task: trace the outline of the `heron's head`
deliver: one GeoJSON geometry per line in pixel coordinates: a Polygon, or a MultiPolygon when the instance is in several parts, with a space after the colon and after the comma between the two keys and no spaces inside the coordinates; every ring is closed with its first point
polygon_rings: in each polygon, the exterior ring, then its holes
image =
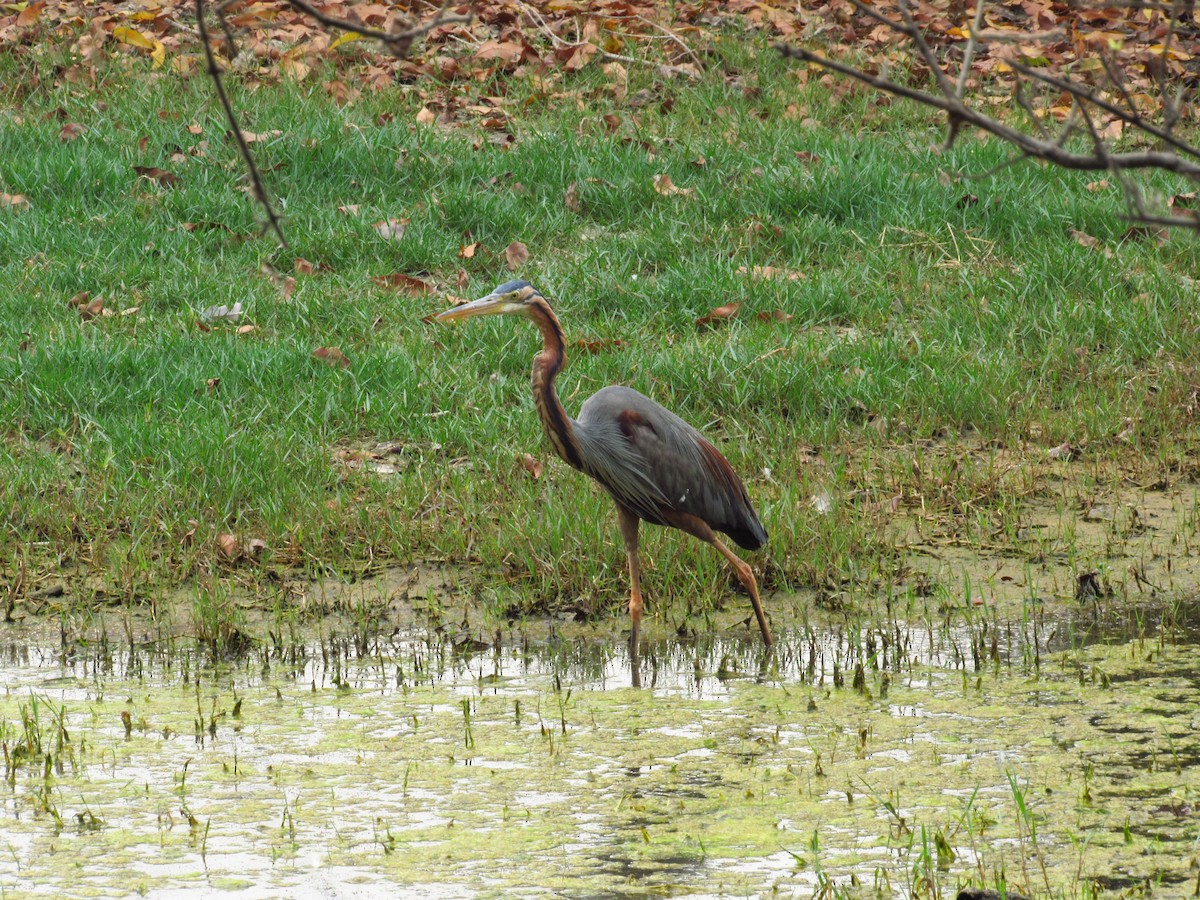
{"type": "Polygon", "coordinates": [[[531,305],[535,298],[541,298],[541,294],[529,282],[521,280],[512,280],[498,286],[487,295],[481,298],[440,313],[435,318],[439,321],[447,322],[476,317],[495,315],[528,315],[531,305]]]}

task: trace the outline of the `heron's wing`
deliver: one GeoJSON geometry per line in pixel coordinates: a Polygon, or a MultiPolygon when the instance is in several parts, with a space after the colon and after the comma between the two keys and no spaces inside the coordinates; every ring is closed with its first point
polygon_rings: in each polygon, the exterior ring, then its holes
{"type": "Polygon", "coordinates": [[[676,512],[693,515],[732,537],[739,545],[752,549],[763,545],[767,536],[752,507],[742,481],[718,450],[691,426],[665,408],[631,388],[613,387],[600,391],[583,405],[576,432],[582,449],[585,468],[620,502],[647,521],[666,525],[665,513],[676,512]]]}

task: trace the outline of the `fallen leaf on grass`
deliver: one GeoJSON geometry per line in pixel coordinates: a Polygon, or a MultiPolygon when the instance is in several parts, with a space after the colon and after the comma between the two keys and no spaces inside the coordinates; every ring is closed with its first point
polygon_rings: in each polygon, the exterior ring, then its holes
{"type": "Polygon", "coordinates": [[[384,240],[398,241],[404,236],[409,219],[405,219],[390,218],[388,219],[375,223],[371,226],[384,240]]]}
{"type": "Polygon", "coordinates": [[[298,257],[294,262],[294,270],[299,274],[307,275],[314,274],[318,268],[307,259],[298,257]]]}
{"type": "Polygon", "coordinates": [[[1169,238],[1169,232],[1167,228],[1144,225],[1133,225],[1122,236],[1122,241],[1133,240],[1153,240],[1158,247],[1166,244],[1169,238]]]}
{"type": "Polygon", "coordinates": [[[120,311],[120,316],[125,317],[137,315],[140,311],[140,307],[135,306],[124,309],[120,311]]]}
{"type": "Polygon", "coordinates": [[[503,63],[513,63],[519,61],[524,54],[525,48],[523,44],[512,41],[485,40],[474,53],[475,60],[497,60],[503,63]]]}
{"type": "Polygon", "coordinates": [[[1069,233],[1079,245],[1089,249],[1098,250],[1102,251],[1107,258],[1111,258],[1112,254],[1112,249],[1103,246],[1100,240],[1084,232],[1074,229],[1069,229],[1069,233]]]}
{"type": "Polygon", "coordinates": [[[968,193],[959,198],[956,204],[959,208],[964,208],[968,206],[979,204],[979,199],[976,195],[968,193]]]}
{"type": "Polygon", "coordinates": [[[400,290],[415,296],[420,296],[432,292],[433,286],[428,282],[416,277],[401,273],[394,273],[388,275],[372,277],[372,281],[381,287],[390,288],[400,290]]]}
{"type": "MultiPolygon", "coordinates": [[[[266,132],[259,133],[247,131],[242,132],[244,138],[247,144],[252,144],[266,141],[274,137],[279,137],[284,133],[280,130],[277,129],[266,132]]],[[[227,137],[232,137],[232,132],[226,132],[227,137]]]]}
{"type": "Polygon", "coordinates": [[[1105,179],[1100,179],[1100,180],[1087,183],[1086,186],[1087,190],[1091,192],[1097,192],[1108,188],[1111,184],[1105,179]]]}
{"type": "Polygon", "coordinates": [[[1168,200],[1168,206],[1173,209],[1193,209],[1200,205],[1200,192],[1193,191],[1174,195],[1168,200]]]}
{"type": "Polygon", "coordinates": [[[236,335],[243,335],[250,334],[256,331],[256,326],[251,324],[240,326],[236,329],[236,335]]]}
{"type": "Polygon", "coordinates": [[[21,211],[29,209],[31,205],[27,197],[20,194],[11,194],[0,192],[0,207],[7,207],[17,211],[21,211]]]}
{"type": "Polygon", "coordinates": [[[822,158],[818,155],[809,151],[803,150],[795,151],[795,157],[798,161],[808,163],[819,163],[822,158]]]}
{"type": "Polygon", "coordinates": [[[425,105],[416,115],[416,122],[421,125],[431,125],[435,123],[437,118],[436,114],[425,105]]]}
{"type": "Polygon", "coordinates": [[[221,382],[221,377],[213,377],[206,380],[206,389],[208,393],[215,393],[221,382]]]}
{"type": "Polygon", "coordinates": [[[313,351],[312,356],[327,365],[340,367],[344,369],[351,367],[351,362],[338,347],[321,347],[313,351]]]}
{"type": "MultiPolygon", "coordinates": [[[[21,9],[17,17],[16,23],[18,27],[26,27],[35,23],[39,18],[46,5],[46,0],[37,0],[37,2],[31,3],[21,9]]],[[[14,9],[10,5],[8,9],[14,9]]]]}
{"type": "Polygon", "coordinates": [[[87,127],[78,123],[66,123],[60,130],[59,135],[60,141],[67,142],[77,138],[87,131],[87,127]]]}
{"type": "Polygon", "coordinates": [[[236,561],[241,554],[241,551],[236,536],[228,533],[217,534],[216,542],[218,551],[223,558],[229,561],[236,561]]]}
{"type": "Polygon", "coordinates": [[[787,322],[793,319],[792,315],[778,309],[771,311],[761,311],[756,314],[756,320],[763,322],[787,322]]]}
{"type": "Polygon", "coordinates": [[[526,453],[521,457],[520,461],[521,467],[530,474],[535,481],[539,478],[542,472],[542,463],[530,454],[526,453]]]}
{"type": "Polygon", "coordinates": [[[567,210],[574,212],[580,212],[581,208],[581,204],[579,199],[577,182],[571,182],[567,188],[564,195],[564,204],[567,210]]]}
{"type": "Polygon", "coordinates": [[[279,272],[268,262],[263,262],[260,266],[260,272],[268,277],[280,289],[283,300],[288,300],[294,292],[297,283],[295,277],[283,275],[279,272]]]}
{"type": "Polygon", "coordinates": [[[528,248],[522,243],[518,241],[513,241],[505,250],[505,258],[509,269],[515,271],[528,260],[529,255],[528,248]]]}
{"type": "Polygon", "coordinates": [[[360,206],[356,204],[341,205],[337,207],[337,212],[344,215],[355,217],[359,216],[360,206]]]}
{"type": "Polygon", "coordinates": [[[696,325],[701,326],[715,326],[735,317],[740,307],[740,303],[734,302],[713,309],[707,314],[696,320],[696,325]]]}
{"type": "Polygon", "coordinates": [[[158,182],[162,186],[170,188],[178,187],[181,183],[182,179],[178,176],[172,173],[157,167],[137,166],[133,166],[133,170],[142,178],[158,182]]]}
{"type": "Polygon", "coordinates": [[[1059,459],[1069,461],[1075,458],[1079,455],[1079,450],[1071,446],[1070,442],[1065,442],[1047,451],[1047,457],[1050,459],[1059,459]]]}
{"type": "Polygon", "coordinates": [[[84,321],[88,321],[104,315],[104,301],[102,297],[96,297],[88,303],[79,305],[79,310],[81,317],[84,321]]]}
{"type": "Polygon", "coordinates": [[[460,246],[459,258],[465,259],[469,259],[473,258],[478,247],[478,242],[475,242],[460,246]]]}
{"type": "Polygon", "coordinates": [[[674,184],[669,174],[665,173],[653,176],[653,181],[654,191],[664,196],[677,195],[689,195],[695,192],[693,188],[682,188],[674,184]]]}
{"type": "Polygon", "coordinates": [[[620,339],[606,338],[604,339],[594,340],[578,339],[574,341],[574,347],[583,353],[588,354],[596,354],[610,349],[619,348],[626,346],[626,342],[620,339]]]}
{"type": "Polygon", "coordinates": [[[247,556],[253,559],[259,558],[266,549],[267,545],[264,539],[258,538],[253,538],[248,541],[245,548],[247,556]]]}

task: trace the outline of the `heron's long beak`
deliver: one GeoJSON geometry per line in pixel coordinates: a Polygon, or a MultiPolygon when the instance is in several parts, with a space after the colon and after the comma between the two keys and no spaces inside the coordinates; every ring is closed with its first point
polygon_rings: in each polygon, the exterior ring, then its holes
{"type": "Polygon", "coordinates": [[[501,314],[512,311],[513,304],[494,294],[489,295],[442,312],[434,318],[439,321],[448,322],[464,319],[483,316],[501,314]]]}

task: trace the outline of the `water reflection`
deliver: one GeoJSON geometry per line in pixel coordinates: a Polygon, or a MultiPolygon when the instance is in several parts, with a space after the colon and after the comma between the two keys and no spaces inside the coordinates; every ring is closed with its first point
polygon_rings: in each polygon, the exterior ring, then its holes
{"type": "Polygon", "coordinates": [[[1195,788],[1186,775],[1200,758],[1194,640],[1186,625],[1127,637],[1066,619],[997,624],[982,618],[963,627],[894,623],[885,628],[831,627],[782,633],[771,653],[753,635],[643,641],[637,691],[624,644],[584,637],[535,640],[517,628],[490,635],[442,631],[331,634],[312,644],[265,643],[231,657],[197,644],[148,638],[51,642],[12,631],[1,647],[0,734],[6,765],[0,881],[9,890],[60,894],[137,891],[167,898],[235,888],[247,895],[529,896],[533,888],[573,897],[640,891],[679,896],[778,894],[808,896],[818,889],[909,896],[920,877],[947,893],[968,882],[1071,891],[1087,880],[1155,879],[1169,886],[1189,879],[1186,847],[1195,845],[1195,788]]]}

